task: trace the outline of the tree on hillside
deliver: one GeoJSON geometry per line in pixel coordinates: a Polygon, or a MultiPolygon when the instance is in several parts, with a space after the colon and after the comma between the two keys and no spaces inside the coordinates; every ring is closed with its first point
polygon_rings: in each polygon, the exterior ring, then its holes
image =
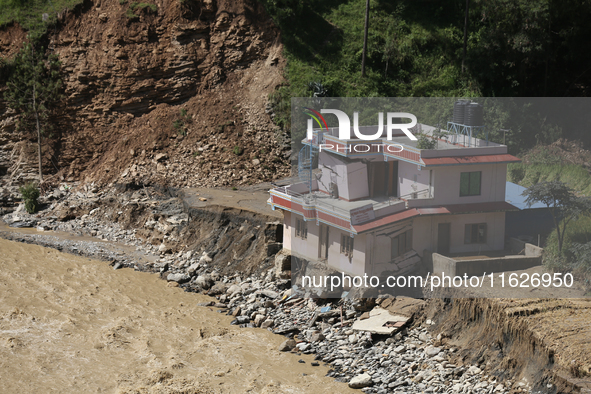
{"type": "Polygon", "coordinates": [[[591,198],[576,196],[572,190],[564,183],[560,181],[547,181],[533,185],[522,193],[526,198],[526,202],[530,207],[533,203],[540,202],[546,205],[550,210],[557,233],[558,247],[560,253],[562,249],[567,226],[570,221],[591,212],[591,198]]]}
{"type": "Polygon", "coordinates": [[[366,0],[365,25],[364,23],[364,37],[363,46],[362,57],[361,76],[365,78],[365,66],[366,62],[367,44],[368,37],[369,19],[370,1],[366,0]]]}
{"type": "Polygon", "coordinates": [[[7,83],[7,89],[5,93],[5,98],[9,106],[19,114],[17,129],[24,132],[36,133],[38,146],[38,165],[40,182],[43,182],[42,163],[42,138],[49,129],[49,124],[48,120],[51,113],[56,107],[61,97],[60,93],[62,82],[60,75],[60,63],[57,56],[52,54],[47,56],[42,48],[36,48],[34,44],[26,43],[19,53],[15,56],[12,66],[11,75],[7,83]]]}

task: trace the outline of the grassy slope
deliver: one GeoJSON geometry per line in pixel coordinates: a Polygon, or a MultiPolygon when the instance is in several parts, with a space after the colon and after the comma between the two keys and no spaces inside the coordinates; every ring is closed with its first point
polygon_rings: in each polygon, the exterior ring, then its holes
{"type": "MultiPolygon", "coordinates": [[[[508,179],[525,187],[527,187],[540,182],[558,180],[565,183],[579,195],[591,196],[591,176],[588,170],[579,164],[565,162],[564,157],[568,155],[568,151],[561,152],[553,147],[538,146],[523,156],[524,162],[517,164],[510,164],[508,168],[508,179]]],[[[559,252],[557,234],[555,230],[550,234],[545,244],[544,264],[550,268],[559,272],[573,271],[578,277],[588,281],[591,276],[591,261],[578,261],[571,250],[572,244],[585,244],[591,242],[591,216],[586,215],[568,224],[564,241],[562,257],[559,252]]],[[[586,152],[581,157],[577,157],[575,161],[586,161],[585,157],[590,153],[586,152]]],[[[587,287],[591,286],[587,281],[587,287]]]]}
{"type": "Polygon", "coordinates": [[[68,8],[70,9],[83,1],[80,0],[0,0],[0,26],[12,22],[18,22],[22,27],[35,35],[41,34],[47,29],[47,24],[53,21],[58,12],[68,8]],[[48,20],[44,22],[42,17],[44,13],[48,15],[48,20]]]}
{"type": "MultiPolygon", "coordinates": [[[[340,1],[336,0],[326,0],[310,5],[304,5],[300,13],[284,19],[274,18],[281,27],[287,62],[286,76],[289,83],[280,89],[272,98],[280,123],[289,123],[289,101],[291,97],[307,97],[311,95],[307,83],[320,80],[328,90],[328,96],[359,97],[401,97],[476,96],[480,93],[474,80],[468,75],[461,76],[462,24],[462,7],[441,7],[425,12],[424,3],[371,1],[366,78],[361,78],[361,67],[365,5],[363,0],[340,1]]],[[[274,15],[270,0],[265,0],[267,8],[274,15]]]]}

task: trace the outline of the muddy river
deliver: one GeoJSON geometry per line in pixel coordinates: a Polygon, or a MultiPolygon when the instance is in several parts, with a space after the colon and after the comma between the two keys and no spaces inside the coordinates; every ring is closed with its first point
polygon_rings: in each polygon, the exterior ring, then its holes
{"type": "Polygon", "coordinates": [[[54,250],[0,239],[0,393],[11,393],[336,393],[357,392],[325,376],[327,367],[311,367],[312,357],[278,352],[277,348],[284,338],[260,329],[241,329],[229,324],[232,318],[195,304],[211,299],[205,296],[187,293],[178,288],[171,288],[155,275],[126,269],[115,271],[105,263],[61,253],[54,250]]]}

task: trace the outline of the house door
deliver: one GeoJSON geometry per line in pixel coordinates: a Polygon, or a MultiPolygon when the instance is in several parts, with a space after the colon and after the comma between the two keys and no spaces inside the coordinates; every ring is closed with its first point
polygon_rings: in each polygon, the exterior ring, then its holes
{"type": "Polygon", "coordinates": [[[385,183],[387,186],[387,196],[392,197],[398,197],[398,161],[389,161],[386,170],[386,178],[385,183]]]}
{"type": "Polygon", "coordinates": [[[387,191],[387,183],[385,183],[386,175],[387,171],[385,162],[381,161],[382,162],[373,162],[369,163],[370,198],[372,198],[385,196],[387,191]]]}
{"type": "Polygon", "coordinates": [[[439,223],[438,226],[438,236],[437,249],[437,253],[445,255],[450,253],[450,241],[451,237],[450,230],[450,223],[439,223]]]}
{"type": "Polygon", "coordinates": [[[320,226],[319,242],[318,255],[319,259],[324,260],[328,258],[329,238],[329,226],[326,225],[321,223],[320,226]]]}

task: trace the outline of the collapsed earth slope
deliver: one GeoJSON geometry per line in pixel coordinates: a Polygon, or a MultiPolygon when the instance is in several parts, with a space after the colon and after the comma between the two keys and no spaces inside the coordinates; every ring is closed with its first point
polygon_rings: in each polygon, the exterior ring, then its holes
{"type": "MultiPolygon", "coordinates": [[[[288,140],[273,124],[265,111],[268,96],[282,80],[283,61],[279,32],[260,4],[253,0],[157,0],[153,3],[130,3],[124,0],[86,0],[73,10],[60,13],[56,28],[48,30],[47,47],[61,58],[65,89],[63,105],[55,120],[54,137],[44,146],[44,172],[57,174],[53,181],[119,182],[140,184],[163,183],[173,186],[237,186],[285,176],[289,169],[285,159],[289,154],[288,140]]],[[[0,172],[5,184],[16,184],[35,177],[35,145],[21,142],[23,137],[14,133],[15,116],[0,101],[0,172]]],[[[15,24],[0,28],[1,56],[13,55],[15,45],[22,45],[23,31],[15,24]]]]}

